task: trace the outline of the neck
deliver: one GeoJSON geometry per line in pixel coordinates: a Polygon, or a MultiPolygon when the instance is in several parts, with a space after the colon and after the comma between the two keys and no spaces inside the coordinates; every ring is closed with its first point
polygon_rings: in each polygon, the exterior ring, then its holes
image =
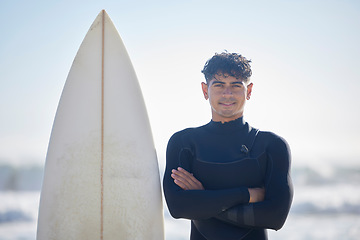
{"type": "Polygon", "coordinates": [[[212,121],[215,122],[220,122],[224,124],[225,123],[229,122],[234,121],[240,118],[244,118],[243,117],[242,113],[240,116],[236,116],[228,118],[221,118],[214,116],[212,116],[212,121]]]}
{"type": "Polygon", "coordinates": [[[220,122],[222,121],[215,121],[211,120],[211,122],[207,125],[208,127],[207,129],[218,134],[237,134],[238,131],[247,131],[248,127],[244,127],[249,125],[244,121],[243,116],[232,121],[220,122]]]}

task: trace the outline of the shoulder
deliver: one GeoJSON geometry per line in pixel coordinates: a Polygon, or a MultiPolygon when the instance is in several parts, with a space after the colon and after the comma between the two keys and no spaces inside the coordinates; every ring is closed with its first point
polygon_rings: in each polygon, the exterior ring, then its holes
{"type": "Polygon", "coordinates": [[[258,136],[259,141],[260,141],[264,142],[268,149],[269,150],[273,150],[275,149],[280,150],[289,151],[290,148],[286,140],[282,137],[272,132],[268,131],[259,131],[258,136]]]}
{"type": "Polygon", "coordinates": [[[265,147],[267,154],[271,159],[273,163],[274,164],[275,164],[279,171],[281,170],[285,172],[289,169],[291,162],[291,155],[290,148],[286,140],[280,136],[272,132],[260,132],[259,137],[263,138],[263,141],[265,141],[265,147]]]}
{"type": "Polygon", "coordinates": [[[184,142],[188,142],[188,140],[192,138],[192,136],[198,135],[201,134],[202,130],[203,129],[205,125],[204,126],[196,127],[192,127],[181,130],[176,132],[170,137],[168,145],[169,144],[184,144],[184,142]]]}
{"type": "Polygon", "coordinates": [[[191,134],[194,134],[194,130],[197,128],[187,128],[176,132],[171,136],[170,140],[174,139],[178,139],[183,137],[184,136],[191,134]]]}
{"type": "Polygon", "coordinates": [[[208,125],[209,124],[207,124],[197,127],[192,127],[186,128],[182,130],[176,132],[171,136],[170,140],[173,139],[177,139],[186,136],[197,134],[201,134],[203,131],[208,125]]]}

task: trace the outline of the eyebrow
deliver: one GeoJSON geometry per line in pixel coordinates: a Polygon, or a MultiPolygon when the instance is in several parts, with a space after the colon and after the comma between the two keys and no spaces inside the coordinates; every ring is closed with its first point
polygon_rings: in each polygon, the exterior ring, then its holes
{"type": "Polygon", "coordinates": [[[223,84],[226,83],[218,80],[214,80],[214,82],[213,80],[211,85],[219,83],[223,84]]]}
{"type": "MultiPolygon", "coordinates": [[[[217,80],[214,80],[211,85],[219,83],[221,84],[225,84],[225,82],[217,80]]],[[[241,81],[237,81],[229,83],[232,85],[239,84],[243,84],[243,82],[241,81]]]]}

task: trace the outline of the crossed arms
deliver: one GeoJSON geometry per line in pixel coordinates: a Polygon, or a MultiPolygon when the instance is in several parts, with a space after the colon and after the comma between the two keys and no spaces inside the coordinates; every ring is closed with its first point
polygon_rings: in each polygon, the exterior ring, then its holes
{"type": "MultiPolygon", "coordinates": [[[[180,187],[184,190],[205,190],[201,182],[194,177],[193,174],[190,173],[184,169],[180,167],[176,168],[178,169],[173,169],[172,172],[171,176],[174,180],[174,183],[180,187]]],[[[249,199],[249,203],[251,203],[260,202],[264,200],[265,193],[265,189],[263,188],[248,188],[250,198],[249,199]]]]}
{"type": "Polygon", "coordinates": [[[203,185],[196,177],[183,168],[179,168],[179,155],[181,144],[178,147],[176,139],[170,140],[167,152],[167,163],[163,182],[165,196],[168,207],[171,214],[174,218],[185,218],[195,220],[214,218],[240,227],[251,228],[255,227],[264,228],[268,228],[277,230],[282,227],[287,217],[290,207],[293,195],[291,179],[289,174],[290,164],[290,154],[286,143],[279,138],[274,140],[267,150],[268,160],[267,172],[264,181],[264,188],[257,188],[239,187],[235,188],[214,190],[204,189],[203,185]],[[228,216],[236,216],[236,218],[231,218],[228,216]]]}

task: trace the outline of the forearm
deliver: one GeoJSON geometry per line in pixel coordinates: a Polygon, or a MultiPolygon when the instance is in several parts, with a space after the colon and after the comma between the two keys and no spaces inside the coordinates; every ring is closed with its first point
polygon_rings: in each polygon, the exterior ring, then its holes
{"type": "Polygon", "coordinates": [[[248,202],[255,194],[244,187],[234,188],[235,189],[213,190],[205,190],[201,182],[196,179],[191,173],[180,167],[171,170],[171,178],[168,177],[170,173],[170,169],[167,170],[164,176],[164,190],[169,210],[173,217],[177,218],[200,219],[206,219],[217,215],[226,209],[237,204],[248,202]]]}
{"type": "Polygon", "coordinates": [[[260,202],[248,204],[240,204],[231,208],[230,208],[216,216],[216,218],[222,221],[241,227],[255,227],[273,229],[277,230],[282,227],[286,219],[291,205],[292,195],[290,191],[280,197],[282,198],[275,201],[267,200],[260,202]]]}
{"type": "Polygon", "coordinates": [[[227,209],[238,204],[249,202],[249,194],[247,188],[243,187],[234,189],[216,190],[183,190],[172,184],[175,184],[164,179],[164,193],[170,214],[175,218],[200,219],[207,219],[215,216],[227,209]]]}
{"type": "Polygon", "coordinates": [[[275,147],[269,148],[269,152],[267,162],[267,170],[265,180],[265,200],[251,204],[241,204],[231,208],[219,214],[216,218],[225,222],[233,224],[240,227],[253,227],[268,228],[277,230],[281,228],[285,222],[292,202],[293,194],[293,189],[290,174],[290,154],[286,144],[283,142],[274,142],[276,143],[275,147]]]}

